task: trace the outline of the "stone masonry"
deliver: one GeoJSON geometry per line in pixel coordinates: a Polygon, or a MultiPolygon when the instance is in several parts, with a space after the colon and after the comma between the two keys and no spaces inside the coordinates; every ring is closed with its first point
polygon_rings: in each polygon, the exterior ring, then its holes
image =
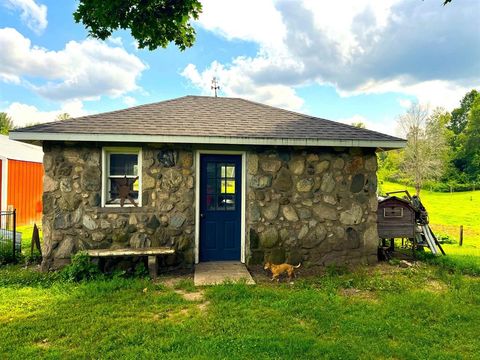
{"type": "Polygon", "coordinates": [[[83,143],[71,144],[55,144],[45,143],[44,148],[44,167],[45,171],[43,203],[44,269],[60,267],[69,261],[71,255],[79,250],[129,247],[174,246],[178,254],[167,256],[165,260],[167,267],[194,263],[194,180],[193,153],[191,149],[170,148],[163,146],[142,146],[143,157],[142,182],[142,207],[101,208],[101,157],[102,149],[100,145],[83,143]]]}
{"type": "Polygon", "coordinates": [[[270,151],[247,155],[248,181],[247,218],[251,264],[262,263],[267,260],[275,263],[288,262],[294,265],[302,262],[305,266],[339,264],[372,263],[377,261],[378,236],[376,221],[377,198],[376,194],[377,180],[376,175],[377,165],[376,156],[373,150],[354,149],[270,151]]]}
{"type": "MultiPolygon", "coordinates": [[[[378,243],[376,220],[377,199],[376,194],[376,158],[374,150],[313,148],[307,149],[260,147],[247,149],[246,240],[246,256],[248,264],[257,264],[269,260],[275,263],[286,261],[293,264],[302,262],[304,266],[355,263],[375,263],[378,243]]],[[[44,147],[44,166],[45,170],[43,204],[44,269],[57,268],[67,263],[73,253],[85,249],[157,246],[173,246],[178,254],[166,256],[164,266],[192,266],[194,262],[195,202],[194,152],[189,146],[135,145],[142,148],[142,207],[101,208],[101,162],[102,144],[88,143],[55,143],[45,142],[44,147]]]]}

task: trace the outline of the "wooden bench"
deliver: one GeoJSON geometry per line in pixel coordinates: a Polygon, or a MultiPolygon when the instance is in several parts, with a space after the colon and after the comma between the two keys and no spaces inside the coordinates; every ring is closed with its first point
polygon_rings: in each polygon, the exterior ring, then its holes
{"type": "Polygon", "coordinates": [[[156,280],[158,269],[157,255],[165,255],[174,254],[175,252],[174,248],[164,247],[152,247],[150,248],[129,248],[111,249],[107,249],[87,250],[87,254],[91,257],[98,257],[102,258],[111,257],[132,257],[139,256],[137,257],[148,256],[148,267],[151,278],[156,280]]]}

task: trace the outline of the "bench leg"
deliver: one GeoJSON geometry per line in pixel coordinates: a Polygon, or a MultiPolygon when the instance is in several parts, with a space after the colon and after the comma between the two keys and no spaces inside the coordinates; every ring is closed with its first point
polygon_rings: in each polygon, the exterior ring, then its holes
{"type": "Polygon", "coordinates": [[[150,275],[150,277],[154,280],[157,278],[158,268],[157,256],[148,256],[148,267],[150,275]]]}

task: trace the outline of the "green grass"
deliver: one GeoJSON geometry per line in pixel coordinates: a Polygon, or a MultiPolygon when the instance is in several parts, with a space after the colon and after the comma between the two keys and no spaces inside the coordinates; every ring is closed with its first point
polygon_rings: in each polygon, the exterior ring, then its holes
{"type": "MultiPolygon", "coordinates": [[[[100,280],[77,284],[61,282],[55,274],[41,274],[15,267],[0,268],[0,359],[46,358],[96,358],[261,359],[299,358],[306,359],[387,359],[400,358],[423,359],[427,358],[446,359],[474,358],[478,356],[480,325],[480,279],[448,272],[430,265],[411,269],[383,265],[375,268],[360,268],[354,272],[342,271],[340,275],[329,274],[297,281],[294,285],[270,284],[253,286],[226,284],[204,289],[204,300],[188,301],[172,288],[140,279],[122,279],[100,280]]],[[[180,287],[188,285],[185,281],[180,287]]]]}
{"type": "MultiPolygon", "coordinates": [[[[427,260],[449,269],[457,269],[467,274],[476,275],[480,275],[480,191],[475,191],[452,193],[439,193],[421,190],[420,197],[429,214],[430,224],[434,232],[438,235],[446,235],[455,240],[455,244],[443,244],[447,257],[431,258],[427,260]],[[462,247],[458,246],[460,224],[464,226],[464,241],[462,247]]],[[[407,189],[411,194],[415,193],[414,189],[404,185],[387,182],[381,182],[379,186],[382,192],[407,189]]]]}
{"type": "MultiPolygon", "coordinates": [[[[478,358],[480,323],[480,221],[480,192],[445,194],[422,191],[421,198],[428,210],[434,231],[458,239],[458,225],[465,225],[465,245],[445,244],[446,257],[434,257],[426,253],[420,266],[404,269],[387,264],[350,271],[345,268],[328,268],[324,275],[299,280],[293,285],[268,283],[254,286],[227,284],[202,289],[204,299],[189,301],[184,295],[194,295],[197,290],[190,279],[186,278],[168,286],[162,283],[155,284],[145,279],[102,278],[84,283],[66,283],[58,273],[41,273],[18,266],[0,266],[0,359],[50,358],[57,359],[89,358],[268,359],[294,358],[311,359],[463,359],[478,358]]],[[[24,255],[29,249],[32,229],[24,228],[23,245],[24,255]]],[[[402,185],[383,183],[383,191],[403,189],[402,185]]]]}

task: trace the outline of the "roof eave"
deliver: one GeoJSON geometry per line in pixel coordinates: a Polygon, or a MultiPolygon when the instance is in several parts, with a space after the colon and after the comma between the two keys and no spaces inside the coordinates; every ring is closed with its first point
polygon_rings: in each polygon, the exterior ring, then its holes
{"type": "Polygon", "coordinates": [[[9,134],[10,139],[16,140],[28,143],[37,144],[46,141],[67,141],[90,142],[97,142],[148,143],[178,143],[201,144],[248,145],[298,146],[345,147],[355,147],[374,148],[382,150],[398,149],[406,146],[406,141],[401,139],[397,140],[360,140],[356,139],[342,140],[338,139],[292,138],[231,137],[211,136],[189,136],[167,135],[146,135],[124,134],[101,134],[67,133],[29,132],[16,132],[14,131],[9,134]]]}

